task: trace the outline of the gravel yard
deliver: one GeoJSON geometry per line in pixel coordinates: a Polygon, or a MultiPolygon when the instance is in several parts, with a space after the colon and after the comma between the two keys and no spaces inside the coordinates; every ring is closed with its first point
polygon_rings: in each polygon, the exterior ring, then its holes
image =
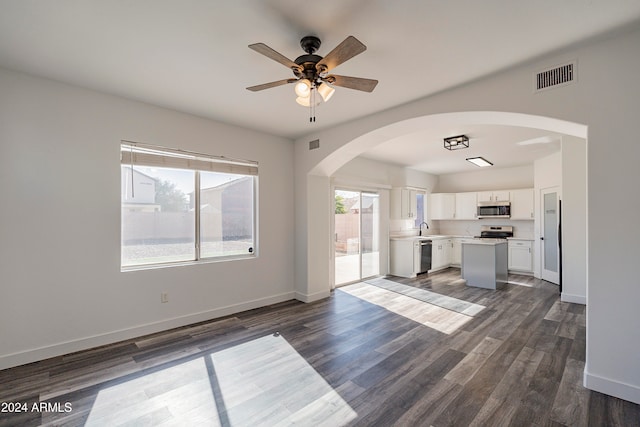
{"type": "MultiPolygon", "coordinates": [[[[122,246],[122,266],[131,266],[156,263],[175,262],[194,260],[195,256],[194,242],[189,242],[185,243],[143,244],[122,246]]],[[[254,242],[248,241],[219,241],[215,242],[205,242],[201,243],[201,258],[205,258],[248,254],[254,242]]]]}

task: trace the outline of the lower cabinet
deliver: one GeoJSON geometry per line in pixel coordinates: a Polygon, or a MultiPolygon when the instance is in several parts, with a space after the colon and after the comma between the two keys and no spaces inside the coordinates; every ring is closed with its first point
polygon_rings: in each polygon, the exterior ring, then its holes
{"type": "Polygon", "coordinates": [[[414,278],[419,273],[421,260],[421,248],[419,240],[415,239],[390,240],[390,274],[401,277],[414,278]]]}
{"type": "MultiPolygon", "coordinates": [[[[411,278],[415,277],[420,271],[420,259],[421,249],[419,239],[392,239],[390,243],[390,273],[397,276],[411,278]]],[[[462,242],[466,239],[461,237],[453,237],[449,238],[432,238],[432,262],[430,271],[437,271],[451,266],[460,268],[462,260],[462,242]]],[[[516,273],[533,274],[533,240],[509,239],[508,244],[508,270],[516,273]]]]}
{"type": "Polygon", "coordinates": [[[452,251],[452,245],[453,239],[433,239],[432,242],[432,266],[430,271],[433,271],[448,267],[449,267],[451,263],[451,259],[450,259],[452,251]]]}
{"type": "Polygon", "coordinates": [[[450,262],[451,266],[456,267],[461,267],[462,255],[462,248],[461,243],[462,245],[463,238],[453,238],[452,241],[451,247],[450,262]]]}
{"type": "Polygon", "coordinates": [[[508,240],[508,270],[516,272],[529,273],[533,273],[533,241],[529,240],[508,240]]]}
{"type": "Polygon", "coordinates": [[[451,259],[450,257],[452,267],[462,268],[462,244],[466,241],[473,241],[473,237],[457,237],[452,239],[452,243],[451,246],[452,250],[451,255],[451,259]]]}

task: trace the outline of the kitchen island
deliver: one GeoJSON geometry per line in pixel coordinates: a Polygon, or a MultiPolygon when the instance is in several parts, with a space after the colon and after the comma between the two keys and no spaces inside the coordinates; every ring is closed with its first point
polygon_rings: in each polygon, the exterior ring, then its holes
{"type": "Polygon", "coordinates": [[[461,270],[462,278],[466,281],[468,286],[472,286],[489,289],[497,289],[502,287],[507,283],[508,277],[508,247],[506,239],[467,239],[462,242],[462,255],[461,270]]]}

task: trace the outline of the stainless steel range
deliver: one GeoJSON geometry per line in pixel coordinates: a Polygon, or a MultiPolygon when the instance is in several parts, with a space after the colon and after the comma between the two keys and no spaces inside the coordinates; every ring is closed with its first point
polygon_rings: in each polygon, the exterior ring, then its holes
{"type": "Polygon", "coordinates": [[[479,236],[473,236],[476,238],[503,238],[505,239],[509,237],[513,237],[513,226],[490,226],[482,225],[481,228],[481,232],[479,236]]]}

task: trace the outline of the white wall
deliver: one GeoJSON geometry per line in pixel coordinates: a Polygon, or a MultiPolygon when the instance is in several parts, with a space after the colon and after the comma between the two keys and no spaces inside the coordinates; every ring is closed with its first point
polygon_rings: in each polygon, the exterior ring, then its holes
{"type": "Polygon", "coordinates": [[[503,168],[489,168],[472,172],[445,174],[439,176],[438,184],[435,192],[439,193],[496,190],[506,190],[524,188],[532,188],[534,179],[533,165],[524,165],[522,166],[503,168]]]}
{"type": "Polygon", "coordinates": [[[322,180],[352,158],[392,137],[408,133],[439,118],[455,117],[461,112],[473,112],[488,125],[492,118],[497,122],[504,115],[491,112],[511,112],[514,126],[518,120],[529,121],[528,125],[585,138],[588,125],[588,199],[587,342],[585,384],[592,389],[640,403],[640,368],[637,357],[640,352],[640,312],[637,307],[640,296],[640,285],[636,262],[640,230],[637,226],[637,213],[640,209],[640,194],[636,188],[640,178],[640,169],[634,164],[640,155],[640,146],[634,138],[640,106],[640,86],[636,79],[640,72],[640,27],[632,31],[607,40],[573,48],[484,79],[330,129],[316,132],[296,141],[295,153],[296,173],[296,290],[303,294],[329,288],[330,279],[317,264],[327,261],[310,256],[310,252],[330,245],[329,236],[320,234],[310,225],[323,221],[330,209],[330,198],[322,199],[322,180]],[[536,94],[531,92],[534,71],[575,59],[578,59],[578,81],[574,84],[536,94]],[[310,152],[305,149],[308,141],[320,138],[321,148],[310,152]],[[614,218],[610,212],[611,205],[618,207],[614,218]]]}
{"type": "Polygon", "coordinates": [[[376,161],[360,157],[356,157],[334,172],[332,176],[336,179],[344,181],[349,180],[355,182],[367,183],[375,185],[381,185],[391,187],[411,187],[422,188],[430,192],[435,188],[438,181],[437,176],[416,170],[376,161]]]}
{"type": "Polygon", "coordinates": [[[587,303],[587,207],[587,161],[586,157],[587,147],[585,140],[564,135],[562,139],[562,242],[563,265],[562,300],[568,302],[587,303]]]}
{"type": "Polygon", "coordinates": [[[294,296],[293,183],[293,145],[290,141],[139,103],[4,70],[0,70],[0,250],[0,369],[47,357],[289,299],[294,296]],[[254,259],[128,272],[120,272],[120,139],[137,141],[217,155],[259,161],[258,241],[259,256],[254,259]],[[169,292],[169,303],[160,304],[160,292],[169,292]]]}

